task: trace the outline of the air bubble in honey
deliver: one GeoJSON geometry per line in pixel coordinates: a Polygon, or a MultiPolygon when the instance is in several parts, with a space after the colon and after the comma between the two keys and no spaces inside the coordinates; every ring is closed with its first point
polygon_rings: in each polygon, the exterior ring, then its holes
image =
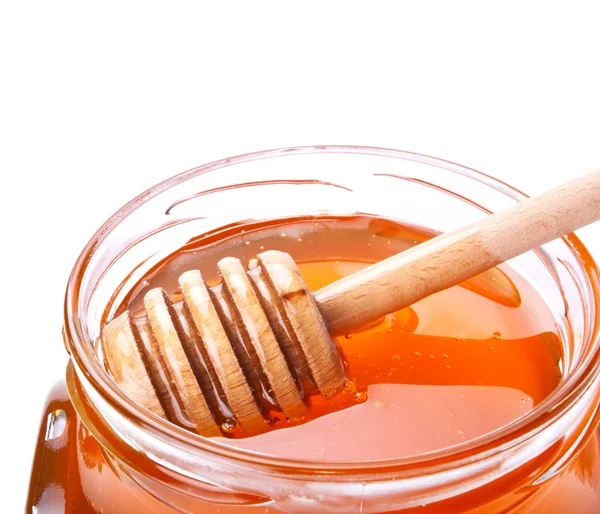
{"type": "Polygon", "coordinates": [[[221,430],[225,433],[231,433],[236,429],[237,425],[236,421],[232,419],[229,419],[224,421],[221,425],[221,430]]]}
{"type": "Polygon", "coordinates": [[[365,403],[368,398],[368,393],[365,391],[360,391],[355,394],[355,398],[356,402],[361,403],[365,403]]]}
{"type": "Polygon", "coordinates": [[[352,380],[347,380],[344,386],[344,392],[348,394],[351,394],[356,392],[356,383],[352,380]]]}

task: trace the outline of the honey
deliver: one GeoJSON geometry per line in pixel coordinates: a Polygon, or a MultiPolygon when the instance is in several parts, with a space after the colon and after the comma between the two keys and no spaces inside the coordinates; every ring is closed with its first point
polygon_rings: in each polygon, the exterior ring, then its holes
{"type": "MultiPolygon", "coordinates": [[[[530,285],[507,268],[493,270],[461,287],[454,287],[376,321],[361,329],[336,338],[345,363],[345,374],[353,385],[331,399],[317,394],[304,399],[310,408],[303,417],[288,419],[264,390],[258,391],[264,406],[265,420],[272,430],[287,428],[282,433],[252,437],[225,415],[223,436],[237,439],[235,446],[280,457],[354,461],[405,457],[454,445],[490,432],[516,419],[541,401],[554,389],[561,379],[561,346],[551,314],[530,285]],[[377,435],[360,444],[355,443],[360,434],[377,435]]],[[[177,277],[189,268],[199,267],[209,283],[217,284],[216,261],[227,256],[238,257],[251,268],[255,253],[276,248],[291,253],[312,291],[429,238],[433,235],[380,218],[354,216],[343,218],[288,219],[283,222],[238,225],[191,242],[156,266],[123,303],[117,314],[126,309],[138,313],[146,291],[160,286],[173,297],[179,296],[177,277]]]]}
{"type": "MultiPolygon", "coordinates": [[[[329,398],[311,394],[303,399],[309,408],[303,417],[287,419],[265,392],[261,402],[267,432],[257,435],[246,432],[231,416],[221,422],[221,436],[209,438],[230,448],[258,453],[271,458],[318,463],[389,461],[396,459],[426,459],[432,452],[462,448],[469,456],[469,444],[514,424],[552,394],[563,380],[566,355],[554,316],[535,289],[507,264],[336,338],[347,378],[343,390],[329,398]]],[[[317,504],[311,508],[280,505],[269,498],[212,486],[209,478],[205,484],[193,484],[127,449],[115,434],[108,430],[83,393],[71,368],[68,377],[70,395],[79,398],[78,412],[85,411],[87,424],[76,414],[61,385],[51,395],[47,420],[63,411],[69,420],[63,434],[45,443],[41,434],[28,505],[37,505],[37,513],[66,512],[78,514],[152,512],[158,514],[179,512],[228,513],[330,512],[317,504]],[[47,469],[50,458],[55,458],[57,468],[47,469]],[[87,425],[97,427],[93,434],[87,425]]],[[[238,257],[252,270],[256,253],[275,248],[289,253],[298,264],[311,291],[436,235],[430,231],[377,217],[365,216],[303,217],[231,225],[194,239],[160,262],[138,282],[112,314],[104,313],[105,322],[127,309],[139,313],[145,292],[161,286],[175,299],[178,294],[177,276],[190,269],[200,269],[209,284],[217,285],[216,262],[224,256],[238,257]]],[[[454,494],[448,499],[375,512],[560,513],[568,507],[578,513],[597,512],[600,505],[600,450],[597,434],[580,444],[569,464],[554,479],[526,487],[528,481],[560,447],[531,456],[531,461],[500,480],[494,480],[473,491],[454,494]]],[[[345,512],[369,511],[367,502],[356,504],[350,495],[337,504],[345,512]]],[[[96,352],[103,355],[100,341],[96,352]]]]}

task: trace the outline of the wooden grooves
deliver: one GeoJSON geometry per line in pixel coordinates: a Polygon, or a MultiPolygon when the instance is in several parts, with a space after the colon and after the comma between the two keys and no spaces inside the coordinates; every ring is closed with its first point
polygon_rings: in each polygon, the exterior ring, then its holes
{"type": "Polygon", "coordinates": [[[256,265],[249,270],[248,274],[258,294],[262,307],[270,322],[278,342],[291,370],[298,387],[310,396],[319,392],[303,352],[296,338],[282,301],[278,294],[276,289],[264,267],[259,265],[259,259],[255,259],[256,265]]]}
{"type": "Polygon", "coordinates": [[[230,301],[230,307],[241,322],[243,337],[247,347],[257,358],[262,371],[268,380],[269,389],[273,391],[274,399],[284,413],[290,417],[300,417],[306,408],[289,368],[257,296],[244,268],[238,259],[230,258],[224,258],[217,264],[223,281],[224,291],[230,301]]]}
{"type": "Polygon", "coordinates": [[[337,350],[330,336],[312,295],[309,291],[299,269],[289,254],[276,251],[267,251],[259,255],[258,259],[265,274],[277,293],[275,297],[281,300],[286,320],[290,327],[289,332],[296,346],[303,357],[302,361],[306,363],[312,380],[318,390],[326,397],[331,395],[344,381],[344,373],[342,363],[337,350]]]}
{"type": "Polygon", "coordinates": [[[106,343],[104,351],[108,369],[118,385],[133,399],[141,406],[165,418],[165,413],[157,395],[154,383],[151,379],[147,359],[139,341],[134,334],[134,329],[129,312],[125,312],[106,326],[103,332],[103,339],[106,343]]]}
{"type": "Polygon", "coordinates": [[[222,385],[228,402],[238,421],[248,430],[256,431],[262,429],[263,421],[262,415],[240,365],[221,321],[211,299],[207,288],[199,271],[195,270],[185,273],[178,279],[187,305],[198,333],[200,341],[213,365],[219,381],[222,385]]]}
{"type": "Polygon", "coordinates": [[[157,342],[159,350],[164,360],[170,381],[179,393],[183,406],[190,418],[191,422],[195,424],[198,432],[207,435],[218,435],[218,429],[193,370],[191,363],[186,354],[180,336],[175,327],[169,307],[169,301],[162,289],[153,289],[147,293],[144,299],[144,305],[152,331],[157,342]]]}
{"type": "Polygon", "coordinates": [[[145,317],[133,319],[127,311],[104,327],[103,338],[107,368],[117,383],[136,403],[173,422],[192,429],[205,436],[218,435],[223,427],[238,423],[249,433],[260,433],[268,427],[265,421],[275,410],[290,418],[300,418],[306,410],[305,396],[319,391],[328,396],[344,383],[344,375],[340,357],[299,271],[290,256],[281,252],[269,251],[258,256],[258,266],[248,274],[238,259],[225,258],[217,263],[222,283],[214,288],[207,288],[200,272],[196,270],[185,272],[179,278],[183,300],[173,304],[161,288],[150,290],[144,298],[145,317]]]}

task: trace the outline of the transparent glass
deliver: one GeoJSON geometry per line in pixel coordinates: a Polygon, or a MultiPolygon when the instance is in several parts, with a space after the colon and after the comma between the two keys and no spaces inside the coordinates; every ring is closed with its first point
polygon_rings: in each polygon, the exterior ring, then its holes
{"type": "Polygon", "coordinates": [[[316,462],[278,459],[241,450],[189,433],[137,407],[114,384],[98,360],[96,346],[105,314],[114,312],[130,290],[159,261],[196,236],[236,222],[314,214],[373,214],[445,233],[524,199],[524,194],[484,174],[442,160],[401,151],[361,147],[319,146],[276,150],[245,155],[208,164],[173,177],[137,197],[106,222],[87,245],[76,264],[68,286],[65,310],[65,342],[72,357],[66,374],[69,399],[60,387],[52,393],[40,436],[29,501],[30,512],[266,513],[337,512],[383,513],[388,512],[564,512],[570,506],[580,513],[600,512],[600,452],[598,434],[600,387],[600,346],[598,334],[598,269],[582,244],[573,234],[510,261],[509,265],[535,287],[552,312],[565,346],[564,381],[546,400],[512,424],[460,446],[405,459],[365,462],[316,462]],[[67,485],[60,474],[63,458],[77,479],[67,485]],[[63,510],[49,510],[56,496],[63,510]]]}

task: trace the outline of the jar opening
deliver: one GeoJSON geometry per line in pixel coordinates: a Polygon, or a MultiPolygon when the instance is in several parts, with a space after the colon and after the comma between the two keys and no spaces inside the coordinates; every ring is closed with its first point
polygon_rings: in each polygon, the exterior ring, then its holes
{"type": "MultiPolygon", "coordinates": [[[[230,459],[302,473],[359,473],[368,469],[415,474],[474,461],[522,443],[556,422],[597,381],[600,358],[597,315],[598,271],[588,252],[576,236],[570,235],[539,251],[536,257],[556,280],[558,289],[568,288],[574,304],[563,304],[562,326],[565,348],[564,380],[555,390],[531,411],[512,423],[464,444],[401,459],[353,462],[331,462],[286,460],[254,453],[197,436],[137,407],[113,382],[97,358],[93,345],[98,335],[99,305],[89,301],[97,292],[99,283],[116,273],[121,252],[107,252],[114,236],[130,245],[138,240],[144,229],[138,234],[129,232],[124,222],[130,222],[139,229],[144,213],[140,210],[164,195],[164,201],[159,205],[180,205],[187,197],[176,189],[201,176],[209,177],[217,169],[220,176],[227,176],[232,167],[258,161],[288,159],[298,156],[352,155],[369,156],[434,168],[444,179],[461,178],[461,191],[453,193],[486,211],[493,210],[525,198],[524,194],[507,185],[488,176],[449,162],[417,154],[387,149],[345,146],[318,146],[280,149],[243,155],[202,166],[176,176],[143,193],[125,206],[109,219],[92,238],[77,261],[68,285],[65,307],[65,330],[76,374],[88,394],[93,390],[93,395],[162,441],[230,459]],[[494,192],[495,200],[485,207],[476,196],[483,190],[494,192]],[[578,311],[580,320],[569,319],[569,309],[578,311]],[[564,262],[559,270],[556,262],[564,262]]],[[[157,224],[157,233],[167,225],[186,228],[190,221],[184,210],[178,218],[157,224]]],[[[172,232],[184,242],[188,232],[182,229],[182,233],[172,232]]],[[[342,187],[348,189],[359,187],[359,182],[342,187]]],[[[334,178],[325,176],[333,185],[340,185],[334,178]]],[[[297,164],[295,169],[301,169],[304,164],[297,164]]]]}

